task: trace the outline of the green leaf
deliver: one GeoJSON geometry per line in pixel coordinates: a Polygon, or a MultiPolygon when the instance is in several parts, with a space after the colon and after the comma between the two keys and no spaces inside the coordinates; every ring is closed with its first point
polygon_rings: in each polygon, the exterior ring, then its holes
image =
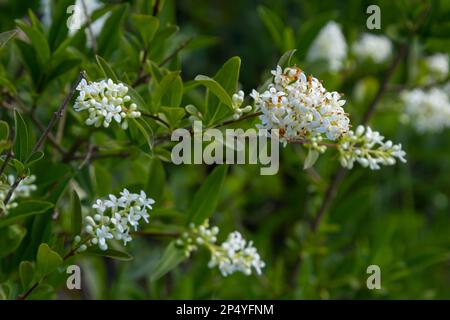
{"type": "Polygon", "coordinates": [[[46,78],[46,81],[49,82],[58,77],[62,75],[76,67],[82,62],[82,60],[78,58],[68,58],[66,55],[62,60],[56,63],[52,58],[52,66],[46,78]]]}
{"type": "Polygon", "coordinates": [[[217,96],[221,102],[225,104],[230,110],[233,110],[232,105],[232,100],[230,96],[222,86],[215,80],[214,79],[207,76],[201,75],[197,75],[194,80],[205,86],[209,90],[217,96]]]}
{"type": "Polygon", "coordinates": [[[0,141],[3,140],[8,140],[9,136],[9,127],[8,123],[4,121],[0,121],[0,141]]]}
{"type": "Polygon", "coordinates": [[[18,111],[15,111],[14,114],[15,130],[14,153],[16,158],[23,162],[25,161],[28,155],[30,149],[29,142],[28,129],[27,125],[22,117],[18,111]]]}
{"type": "Polygon", "coordinates": [[[101,34],[99,35],[97,43],[98,47],[98,53],[103,57],[109,57],[110,54],[117,49],[122,35],[123,25],[127,11],[128,13],[129,4],[120,5],[120,6],[113,10],[110,16],[106,21],[103,27],[101,34]]]}
{"type": "Polygon", "coordinates": [[[293,56],[297,50],[295,48],[284,53],[280,58],[277,64],[279,66],[284,69],[286,67],[290,67],[291,65],[291,60],[293,56]]]}
{"type": "Polygon", "coordinates": [[[36,200],[29,200],[20,202],[16,208],[10,209],[8,215],[4,218],[0,220],[0,228],[10,225],[17,221],[29,216],[40,214],[45,212],[54,206],[52,203],[44,201],[36,200]]]}
{"type": "Polygon", "coordinates": [[[81,203],[78,195],[76,191],[74,190],[73,190],[71,198],[71,226],[72,234],[76,236],[81,234],[82,220],[82,216],[81,203]]]}
{"type": "Polygon", "coordinates": [[[147,195],[152,198],[158,203],[161,201],[164,192],[165,180],[165,173],[163,165],[160,159],[156,158],[152,158],[150,162],[150,166],[146,184],[144,189],[147,195]]]}
{"type": "Polygon", "coordinates": [[[187,258],[185,253],[183,249],[176,246],[175,241],[172,241],[168,246],[156,266],[152,273],[151,281],[155,281],[159,279],[178,265],[187,258]]]}
{"type": "Polygon", "coordinates": [[[119,82],[119,81],[115,73],[108,63],[107,63],[105,59],[98,55],[96,55],[96,59],[99,66],[104,75],[105,78],[109,78],[115,82],[115,83],[119,82]]]}
{"type": "Polygon", "coordinates": [[[283,38],[282,38],[284,26],[283,22],[278,15],[274,12],[263,6],[259,6],[258,9],[258,13],[260,18],[269,32],[273,40],[278,48],[281,49],[283,48],[283,38]]]}
{"type": "Polygon", "coordinates": [[[22,175],[24,172],[26,167],[25,166],[22,162],[14,158],[10,160],[10,163],[14,168],[17,174],[17,176],[22,175]]]}
{"type": "Polygon", "coordinates": [[[160,23],[158,18],[148,15],[136,14],[131,15],[131,21],[139,33],[140,37],[145,49],[148,49],[149,45],[153,39],[159,27],[160,23]]]}
{"type": "Polygon", "coordinates": [[[0,33],[0,49],[4,47],[8,41],[9,41],[16,36],[17,32],[17,30],[12,30],[8,31],[0,33]]]}
{"type": "Polygon", "coordinates": [[[42,69],[40,65],[35,51],[33,47],[27,43],[19,39],[15,39],[15,42],[21,54],[24,65],[26,66],[30,73],[33,81],[33,84],[36,88],[42,74],[42,69]]]}
{"type": "Polygon", "coordinates": [[[128,253],[113,249],[108,249],[104,251],[99,249],[98,247],[90,247],[85,251],[81,253],[84,255],[88,255],[106,257],[118,260],[125,261],[129,261],[133,259],[134,258],[130,255],[128,253]]]}
{"type": "Polygon", "coordinates": [[[46,39],[45,35],[35,28],[31,27],[27,25],[21,21],[17,21],[17,24],[23,31],[27,36],[36,52],[41,65],[45,65],[49,62],[50,58],[50,50],[49,45],[46,39]]]}
{"type": "Polygon", "coordinates": [[[181,120],[185,115],[186,113],[184,109],[182,108],[166,107],[162,107],[161,114],[159,115],[163,118],[170,124],[171,128],[175,128],[181,120]]]}
{"type": "Polygon", "coordinates": [[[33,265],[30,261],[22,261],[19,266],[19,273],[23,291],[29,289],[32,284],[34,279],[35,269],[33,265]]]}
{"type": "Polygon", "coordinates": [[[48,39],[49,44],[51,49],[54,50],[67,38],[68,30],[67,25],[67,21],[70,17],[67,12],[69,7],[75,3],[71,0],[60,0],[54,3],[54,7],[52,19],[52,23],[50,27],[48,39]]]}
{"type": "Polygon", "coordinates": [[[320,154],[317,150],[311,149],[309,149],[308,154],[305,160],[303,169],[305,169],[305,170],[310,168],[313,167],[313,166],[317,160],[320,154]]]}
{"type": "Polygon", "coordinates": [[[55,271],[62,264],[63,260],[60,255],[51,249],[46,243],[42,243],[39,247],[36,259],[36,268],[40,278],[42,278],[55,271]]]}
{"type": "Polygon", "coordinates": [[[22,241],[26,234],[27,230],[19,225],[13,225],[0,231],[0,259],[14,252],[18,247],[22,241]]]}
{"type": "Polygon", "coordinates": [[[210,175],[206,179],[194,196],[193,200],[188,209],[188,223],[192,222],[197,225],[202,223],[212,215],[216,209],[225,179],[228,167],[225,165],[220,165],[214,169],[210,175]]]}
{"type": "Polygon", "coordinates": [[[36,151],[38,152],[35,152],[27,159],[26,166],[28,168],[32,166],[34,164],[41,160],[44,156],[44,152],[40,151],[36,151]]]}
{"type": "Polygon", "coordinates": [[[180,107],[182,101],[183,93],[183,82],[179,74],[171,84],[167,95],[166,95],[168,99],[167,100],[163,100],[163,104],[172,107],[180,107]]]}
{"type": "MultiPolygon", "coordinates": [[[[229,97],[236,93],[238,86],[239,77],[241,61],[239,57],[232,57],[224,63],[220,69],[218,70],[213,79],[226,91],[229,97]]],[[[232,106],[228,106],[228,108],[223,108],[222,105],[223,101],[219,101],[219,100],[216,96],[208,94],[207,98],[206,109],[204,115],[206,121],[210,124],[214,123],[214,121],[222,119],[227,116],[231,115],[233,112],[232,106]]]]}
{"type": "MultiPolygon", "coordinates": [[[[143,149],[144,152],[149,153],[151,152],[152,148],[152,141],[148,131],[147,131],[141,123],[141,120],[147,128],[147,124],[142,120],[132,118],[134,119],[130,119],[130,124],[134,125],[138,130],[144,139],[146,143],[144,144],[145,146],[143,149]]],[[[152,129],[148,127],[150,131],[152,129]]]]}
{"type": "Polygon", "coordinates": [[[153,107],[154,106],[150,107],[149,106],[142,97],[135,89],[128,85],[127,84],[128,89],[128,93],[127,93],[130,97],[132,102],[136,103],[138,110],[144,111],[148,111],[153,113],[157,112],[152,109],[153,107]]]}
{"type": "MultiPolygon", "coordinates": [[[[177,83],[177,82],[182,79],[179,77],[179,71],[173,71],[175,72],[170,72],[162,78],[162,79],[159,84],[153,99],[153,110],[159,110],[160,104],[161,104],[161,100],[165,94],[169,92],[172,93],[170,89],[174,82],[177,83]]],[[[176,96],[175,100],[179,99],[181,104],[181,98],[176,96]]],[[[180,92],[177,93],[182,95],[182,88],[180,92]]]]}

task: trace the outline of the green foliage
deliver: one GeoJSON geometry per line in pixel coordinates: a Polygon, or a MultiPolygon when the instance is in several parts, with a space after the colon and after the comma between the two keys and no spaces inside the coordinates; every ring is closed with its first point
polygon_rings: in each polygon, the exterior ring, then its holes
{"type": "Polygon", "coordinates": [[[20,0],[0,3],[0,299],[15,299],[34,286],[29,299],[55,299],[61,293],[75,299],[87,296],[97,299],[208,299],[213,298],[246,299],[423,299],[449,299],[449,199],[450,137],[447,132],[420,134],[400,121],[402,112],[399,96],[403,88],[433,87],[425,58],[437,52],[450,53],[448,43],[450,6],[447,1],[374,1],[382,10],[382,30],[367,30],[366,2],[260,1],[215,2],[207,1],[103,1],[79,31],[69,32],[67,25],[71,0],[51,1],[51,17],[35,2],[20,0]],[[259,121],[253,108],[249,118],[234,122],[233,94],[242,89],[246,95],[243,106],[252,105],[251,90],[265,88],[275,66],[296,66],[322,80],[325,88],[345,94],[345,107],[355,128],[380,91],[384,90],[369,125],[402,144],[409,162],[373,172],[359,168],[347,172],[315,232],[310,229],[339,165],[336,153],[320,155],[316,150],[293,144],[280,148],[280,170],[275,176],[261,176],[256,165],[172,165],[170,136],[177,128],[191,129],[193,115],[202,119],[204,128],[253,128],[259,121]],[[190,224],[199,225],[207,220],[221,228],[218,244],[232,231],[238,230],[254,243],[266,265],[260,277],[235,274],[225,277],[208,266],[208,257],[200,249],[189,257],[175,242],[190,224]],[[119,194],[124,188],[138,193],[142,190],[155,201],[148,223],[129,231],[133,241],[126,246],[113,239],[105,252],[92,245],[85,252],[79,248],[86,243],[85,216],[95,214],[92,206],[97,199],[119,194]],[[108,128],[85,125],[87,115],[72,108],[79,92],[72,89],[80,71],[85,71],[86,81],[98,81],[108,78],[128,86],[128,94],[142,116],[128,121],[128,129],[123,129],[113,120],[108,128]],[[323,26],[332,19],[341,25],[350,50],[340,72],[329,72],[321,62],[307,62],[307,51],[323,26]],[[393,58],[382,65],[354,58],[351,47],[363,32],[389,36],[394,46],[393,58]],[[65,290],[66,270],[69,259],[82,267],[86,295],[65,290]],[[12,182],[36,176],[30,195],[4,200],[12,182]],[[366,289],[366,268],[373,263],[382,269],[382,290],[366,289]],[[403,44],[408,44],[406,58],[401,58],[388,84],[382,82],[393,59],[403,44]],[[47,128],[54,114],[67,101],[54,126],[47,128]],[[95,28],[104,19],[104,25],[97,34],[95,28]],[[423,25],[417,27],[424,9],[423,25]],[[91,32],[96,33],[94,41],[89,41],[91,32]]]}
{"type": "Polygon", "coordinates": [[[37,254],[36,261],[36,269],[38,274],[40,278],[42,278],[52,273],[61,265],[63,261],[61,257],[55,251],[51,250],[47,244],[43,243],[39,247],[37,254]]]}
{"type": "Polygon", "coordinates": [[[226,165],[222,165],[215,168],[203,183],[202,185],[195,194],[191,203],[187,211],[188,217],[187,223],[193,223],[196,225],[200,224],[211,216],[216,209],[227,172],[228,168],[226,165]]]}

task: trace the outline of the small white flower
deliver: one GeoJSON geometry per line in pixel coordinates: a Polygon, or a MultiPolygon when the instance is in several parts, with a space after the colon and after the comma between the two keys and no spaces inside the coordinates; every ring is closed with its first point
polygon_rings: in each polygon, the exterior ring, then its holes
{"type": "Polygon", "coordinates": [[[352,45],[352,50],[356,57],[361,60],[370,59],[376,63],[383,63],[391,56],[392,52],[392,45],[391,41],[387,37],[380,35],[375,35],[367,33],[364,33],[358,41],[352,45]]]}
{"type": "Polygon", "coordinates": [[[307,53],[307,60],[312,62],[320,60],[327,62],[330,70],[335,72],[340,70],[347,55],[347,43],[339,25],[335,21],[330,21],[322,28],[309,49],[307,53]]]}
{"type": "Polygon", "coordinates": [[[404,118],[411,122],[419,133],[430,132],[439,132],[450,127],[450,85],[446,88],[434,87],[427,91],[419,89],[415,89],[411,91],[406,91],[401,94],[401,98],[404,104],[404,118]]]}
{"type": "Polygon", "coordinates": [[[426,58],[426,63],[428,68],[432,74],[432,76],[436,76],[437,80],[445,79],[447,76],[449,72],[449,55],[447,54],[442,53],[438,53],[433,55],[426,58]]]}

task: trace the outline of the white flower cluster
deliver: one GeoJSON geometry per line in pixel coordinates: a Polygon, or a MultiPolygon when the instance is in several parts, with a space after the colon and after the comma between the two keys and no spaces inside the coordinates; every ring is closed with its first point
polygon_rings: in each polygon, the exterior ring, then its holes
{"type": "Polygon", "coordinates": [[[92,216],[86,216],[85,221],[86,223],[85,230],[89,237],[86,245],[80,246],[80,251],[85,250],[87,246],[94,245],[98,245],[101,250],[108,250],[107,240],[115,239],[123,241],[124,246],[132,239],[129,233],[132,227],[136,231],[141,219],[148,223],[149,216],[148,211],[152,209],[152,205],[156,202],[152,199],[147,197],[144,191],[141,191],[140,194],[131,193],[125,188],[120,194],[120,198],[110,194],[107,200],[98,199],[92,207],[97,212],[92,216]]]}
{"type": "Polygon", "coordinates": [[[320,135],[325,135],[327,139],[335,140],[348,131],[350,122],[343,108],[345,101],[341,99],[341,95],[336,92],[328,92],[319,80],[311,76],[307,78],[304,72],[300,69],[296,67],[289,67],[282,70],[281,66],[277,66],[277,70],[271,71],[275,78],[266,91],[261,94],[254,90],[252,91],[251,96],[255,101],[256,108],[262,112],[260,118],[262,123],[257,127],[265,129],[279,129],[280,140],[285,144],[299,138],[311,138],[320,135]]]}
{"type": "Polygon", "coordinates": [[[386,61],[391,55],[392,51],[392,45],[391,41],[387,37],[380,35],[374,35],[365,32],[357,42],[352,45],[352,50],[356,57],[361,60],[371,59],[374,63],[382,63],[386,61]]]}
{"type": "Polygon", "coordinates": [[[185,250],[186,256],[190,256],[191,252],[197,250],[199,246],[203,246],[210,250],[211,254],[211,259],[207,265],[211,268],[217,266],[223,276],[227,276],[235,272],[241,272],[247,275],[251,275],[253,267],[257,274],[261,274],[261,270],[266,265],[261,259],[256,249],[251,241],[247,242],[240,233],[236,231],[229,234],[227,240],[219,246],[215,244],[217,240],[217,236],[219,232],[219,228],[215,226],[210,228],[207,220],[203,224],[197,227],[192,224],[189,227],[189,231],[184,233],[181,238],[177,240],[176,244],[185,250]]]}
{"type": "Polygon", "coordinates": [[[137,105],[131,102],[131,97],[127,95],[128,87],[122,83],[116,84],[110,79],[97,82],[93,82],[87,83],[86,79],[82,79],[76,89],[80,92],[75,102],[74,109],[78,112],[86,110],[89,112],[89,116],[85,123],[89,125],[109,127],[110,123],[114,120],[125,130],[128,126],[127,118],[136,118],[142,115],[137,109],[137,105]]]}
{"type": "Polygon", "coordinates": [[[389,140],[384,142],[384,138],[378,131],[372,131],[370,127],[366,127],[359,125],[354,133],[352,130],[339,141],[338,148],[340,155],[340,161],[342,166],[352,170],[355,160],[364,167],[368,167],[373,170],[376,170],[380,169],[380,165],[392,165],[396,163],[396,158],[403,162],[407,162],[405,158],[406,153],[402,149],[401,144],[394,144],[389,140]]]}
{"type": "MultiPolygon", "coordinates": [[[[24,178],[20,182],[16,188],[13,192],[11,197],[7,205],[6,204],[6,209],[11,209],[17,207],[18,203],[14,201],[21,198],[26,198],[30,197],[31,193],[37,189],[36,185],[32,184],[35,182],[36,178],[33,174],[29,176],[24,178]]],[[[7,195],[10,188],[14,183],[16,178],[12,175],[7,175],[7,184],[4,185],[4,187],[0,188],[0,201],[4,201],[7,195]]]]}
{"type": "Polygon", "coordinates": [[[449,55],[447,54],[442,53],[438,53],[433,55],[426,58],[426,64],[428,68],[432,75],[433,76],[438,80],[442,80],[446,78],[448,76],[449,72],[449,55]]]}
{"type": "Polygon", "coordinates": [[[450,127],[450,99],[449,94],[450,86],[447,88],[442,88],[434,87],[427,91],[420,89],[415,89],[411,91],[402,92],[401,97],[404,104],[404,118],[412,123],[418,132],[422,133],[427,132],[439,132],[446,128],[450,127]]]}
{"type": "Polygon", "coordinates": [[[261,259],[256,249],[253,245],[252,241],[247,242],[239,232],[235,231],[228,235],[228,237],[226,241],[222,243],[221,248],[223,250],[215,250],[208,265],[210,267],[218,266],[223,276],[229,275],[235,272],[241,272],[247,275],[251,275],[253,267],[257,274],[261,275],[261,269],[264,268],[265,264],[261,259]]]}
{"type": "Polygon", "coordinates": [[[237,93],[233,94],[232,99],[233,107],[234,111],[233,118],[235,120],[237,120],[245,113],[251,112],[252,108],[249,104],[245,107],[241,108],[242,105],[244,100],[244,92],[240,89],[237,93]]]}
{"type": "Polygon", "coordinates": [[[336,72],[340,70],[347,55],[347,43],[339,25],[335,21],[330,21],[321,29],[318,35],[313,42],[307,53],[307,60],[312,62],[320,60],[325,61],[328,65],[330,71],[336,72]]]}

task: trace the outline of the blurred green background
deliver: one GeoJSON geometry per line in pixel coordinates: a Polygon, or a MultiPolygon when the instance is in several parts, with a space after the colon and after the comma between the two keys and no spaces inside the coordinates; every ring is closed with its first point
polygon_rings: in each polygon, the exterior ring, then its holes
{"type": "MultiPolygon", "coordinates": [[[[219,298],[242,299],[361,299],[370,298],[397,299],[450,299],[450,135],[448,130],[440,133],[417,134],[411,126],[399,123],[398,91],[387,92],[370,124],[390,139],[402,143],[409,162],[374,171],[357,166],[346,176],[318,231],[312,234],[308,226],[318,209],[331,176],[339,166],[335,152],[329,152],[319,159],[313,172],[303,170],[304,151],[299,145],[282,148],[280,170],[276,176],[259,176],[259,166],[235,165],[231,167],[212,222],[220,227],[223,235],[236,229],[254,242],[266,264],[263,275],[248,277],[238,274],[223,278],[218,271],[207,267],[208,257],[205,251],[198,253],[156,283],[149,281],[151,271],[168,242],[163,238],[140,238],[129,249],[136,259],[127,263],[98,258],[82,259],[84,289],[79,293],[59,290],[59,298],[132,299],[212,299],[219,298]],[[366,268],[373,263],[381,268],[381,290],[368,290],[366,286],[366,268]]],[[[332,19],[341,25],[348,44],[354,42],[362,32],[366,32],[367,6],[375,3],[381,7],[382,28],[372,32],[389,36],[396,46],[405,40],[406,29],[416,20],[420,9],[429,5],[426,27],[409,40],[414,45],[394,75],[393,82],[400,85],[414,85],[410,72],[415,57],[435,52],[450,52],[450,1],[303,1],[297,0],[275,1],[253,1],[167,0],[160,15],[162,21],[179,24],[181,38],[200,34],[200,41],[180,54],[183,81],[192,79],[198,74],[212,75],[228,58],[236,55],[242,58],[240,83],[246,93],[265,81],[281,54],[290,49],[297,48],[296,63],[308,73],[314,71],[315,66],[307,63],[304,58],[311,42],[325,23],[332,19]],[[261,17],[263,11],[267,9],[278,18],[274,24],[286,31],[281,43],[276,41],[261,17]]],[[[375,66],[369,65],[350,65],[349,70],[334,74],[326,72],[313,73],[328,89],[343,92],[347,100],[346,108],[355,124],[359,121],[387,69],[387,65],[375,66]],[[363,98],[358,98],[355,89],[358,85],[367,88],[363,98]]],[[[176,166],[165,162],[165,183],[162,205],[182,212],[188,205],[193,193],[211,169],[205,166],[176,166]]],[[[141,157],[130,161],[97,160],[94,170],[113,172],[110,185],[100,185],[100,195],[119,189],[125,184],[130,186],[145,183],[148,167],[141,157]]],[[[14,20],[26,16],[28,7],[39,13],[39,2],[0,0],[0,30],[5,31],[14,28],[14,20]]],[[[134,12],[145,11],[145,1],[130,1],[134,12]]],[[[51,94],[45,93],[44,99],[51,99],[51,94]]]]}

